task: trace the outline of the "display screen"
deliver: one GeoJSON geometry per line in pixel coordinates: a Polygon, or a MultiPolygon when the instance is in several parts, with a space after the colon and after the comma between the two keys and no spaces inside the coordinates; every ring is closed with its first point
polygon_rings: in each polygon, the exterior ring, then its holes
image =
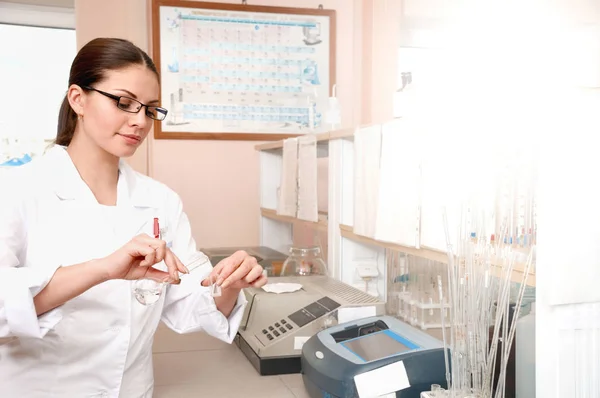
{"type": "Polygon", "coordinates": [[[370,362],[419,348],[417,345],[388,330],[386,330],[340,343],[366,362],[370,362]]]}

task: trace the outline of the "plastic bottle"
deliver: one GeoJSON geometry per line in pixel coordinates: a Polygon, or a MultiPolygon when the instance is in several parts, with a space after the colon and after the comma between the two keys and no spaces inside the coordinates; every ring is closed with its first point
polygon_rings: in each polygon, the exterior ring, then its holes
{"type": "Polygon", "coordinates": [[[329,126],[330,130],[334,130],[341,127],[341,110],[339,101],[336,94],[336,84],[333,85],[332,95],[329,99],[328,105],[329,104],[326,115],[326,122],[329,126]]]}

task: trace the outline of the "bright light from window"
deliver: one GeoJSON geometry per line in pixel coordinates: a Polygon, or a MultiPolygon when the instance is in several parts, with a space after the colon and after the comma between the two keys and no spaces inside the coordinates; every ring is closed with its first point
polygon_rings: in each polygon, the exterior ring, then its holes
{"type": "Polygon", "coordinates": [[[69,70],[77,51],[75,30],[0,24],[0,41],[2,48],[0,55],[0,86],[2,90],[0,101],[0,165],[7,157],[21,156],[25,153],[36,155],[39,151],[38,146],[44,147],[44,142],[53,139],[56,134],[56,128],[59,109],[67,89],[69,70]]]}

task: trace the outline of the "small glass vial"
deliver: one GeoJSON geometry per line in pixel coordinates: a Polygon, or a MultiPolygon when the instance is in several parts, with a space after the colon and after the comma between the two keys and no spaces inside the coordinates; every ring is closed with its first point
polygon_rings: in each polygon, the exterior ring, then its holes
{"type": "Polygon", "coordinates": [[[321,275],[327,275],[327,266],[323,259],[322,259],[320,247],[316,246],[303,248],[295,247],[291,247],[289,251],[290,255],[285,261],[282,268],[281,276],[298,276],[321,275]]]}

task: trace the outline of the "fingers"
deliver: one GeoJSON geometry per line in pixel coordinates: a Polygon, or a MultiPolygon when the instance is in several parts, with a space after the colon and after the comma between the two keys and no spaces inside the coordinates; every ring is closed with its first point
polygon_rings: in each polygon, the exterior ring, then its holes
{"type": "Polygon", "coordinates": [[[168,271],[172,281],[178,281],[180,280],[179,276],[179,272],[184,273],[184,274],[188,273],[186,268],[172,251],[167,249],[165,259],[165,264],[167,265],[168,271]]]}
{"type": "Polygon", "coordinates": [[[268,280],[267,276],[263,275],[262,276],[262,271],[261,273],[261,277],[252,283],[251,284],[252,287],[259,288],[265,285],[267,285],[266,284],[268,280]]]}
{"type": "Polygon", "coordinates": [[[201,286],[206,287],[212,286],[210,285],[212,284],[216,284],[219,286],[223,285],[222,284],[222,279],[220,278],[220,274],[218,270],[215,268],[213,268],[213,271],[201,282],[201,286]]]}
{"type": "Polygon", "coordinates": [[[217,265],[206,279],[201,282],[201,286],[208,287],[215,278],[218,278],[217,284],[224,288],[233,286],[241,288],[249,286],[260,288],[267,283],[267,278],[263,272],[263,268],[259,265],[254,257],[247,256],[242,259],[241,265],[235,267],[240,258],[233,257],[224,260],[217,265]]]}
{"type": "Polygon", "coordinates": [[[155,256],[156,263],[163,261],[165,259],[167,252],[166,244],[164,241],[160,241],[161,244],[158,245],[158,247],[155,247],[156,257],[155,256]]]}
{"type": "Polygon", "coordinates": [[[145,278],[153,280],[156,282],[160,283],[170,279],[171,278],[168,272],[166,272],[156,269],[157,268],[148,267],[144,277],[145,278]]]}
{"type": "Polygon", "coordinates": [[[130,248],[129,252],[130,256],[135,257],[143,257],[144,259],[140,262],[140,266],[151,266],[156,263],[155,259],[156,257],[156,253],[155,249],[147,245],[140,242],[132,242],[130,248]]]}
{"type": "MultiPolygon", "coordinates": [[[[224,288],[226,288],[233,283],[242,280],[250,275],[251,271],[256,267],[260,269],[255,258],[253,257],[247,257],[243,261],[241,265],[232,273],[227,277],[223,277],[222,273],[219,279],[224,279],[224,280],[221,286],[224,288]]],[[[257,274],[254,279],[255,279],[259,276],[257,274]]],[[[259,272],[262,273],[262,268],[259,272]]]]}
{"type": "Polygon", "coordinates": [[[207,278],[201,282],[201,286],[208,287],[213,282],[220,286],[225,287],[247,275],[252,268],[251,262],[257,264],[255,259],[251,257],[244,251],[237,251],[232,255],[224,259],[217,264],[207,278]],[[226,286],[225,284],[224,283],[229,280],[226,286]]]}
{"type": "Polygon", "coordinates": [[[180,260],[174,253],[173,255],[176,261],[178,271],[184,274],[189,274],[190,271],[188,269],[180,260]]]}
{"type": "Polygon", "coordinates": [[[257,265],[252,268],[248,274],[244,277],[244,281],[248,284],[250,285],[252,284],[262,276],[263,272],[263,271],[262,267],[257,264],[257,265]]]}
{"type": "Polygon", "coordinates": [[[145,244],[155,249],[156,254],[155,257],[155,264],[164,260],[167,252],[166,242],[162,240],[151,237],[145,234],[135,236],[134,241],[140,243],[145,244]]]}
{"type": "MultiPolygon", "coordinates": [[[[221,285],[242,265],[247,258],[252,258],[244,251],[237,251],[231,256],[222,260],[214,269],[212,275],[218,275],[217,285],[221,285]]],[[[246,273],[250,270],[247,268],[246,273]]]]}
{"type": "Polygon", "coordinates": [[[144,256],[144,259],[140,262],[140,266],[150,267],[164,260],[168,270],[167,272],[160,271],[161,274],[156,274],[156,278],[159,278],[161,283],[167,277],[171,284],[180,282],[179,273],[188,273],[186,268],[172,251],[166,247],[166,242],[162,240],[151,237],[145,234],[142,234],[135,237],[132,241],[135,251],[139,253],[140,256],[144,256]]]}
{"type": "Polygon", "coordinates": [[[151,266],[163,260],[166,246],[162,245],[159,240],[153,239],[146,235],[141,235],[134,238],[129,244],[129,254],[134,257],[146,257],[140,262],[140,266],[151,266]]]}

